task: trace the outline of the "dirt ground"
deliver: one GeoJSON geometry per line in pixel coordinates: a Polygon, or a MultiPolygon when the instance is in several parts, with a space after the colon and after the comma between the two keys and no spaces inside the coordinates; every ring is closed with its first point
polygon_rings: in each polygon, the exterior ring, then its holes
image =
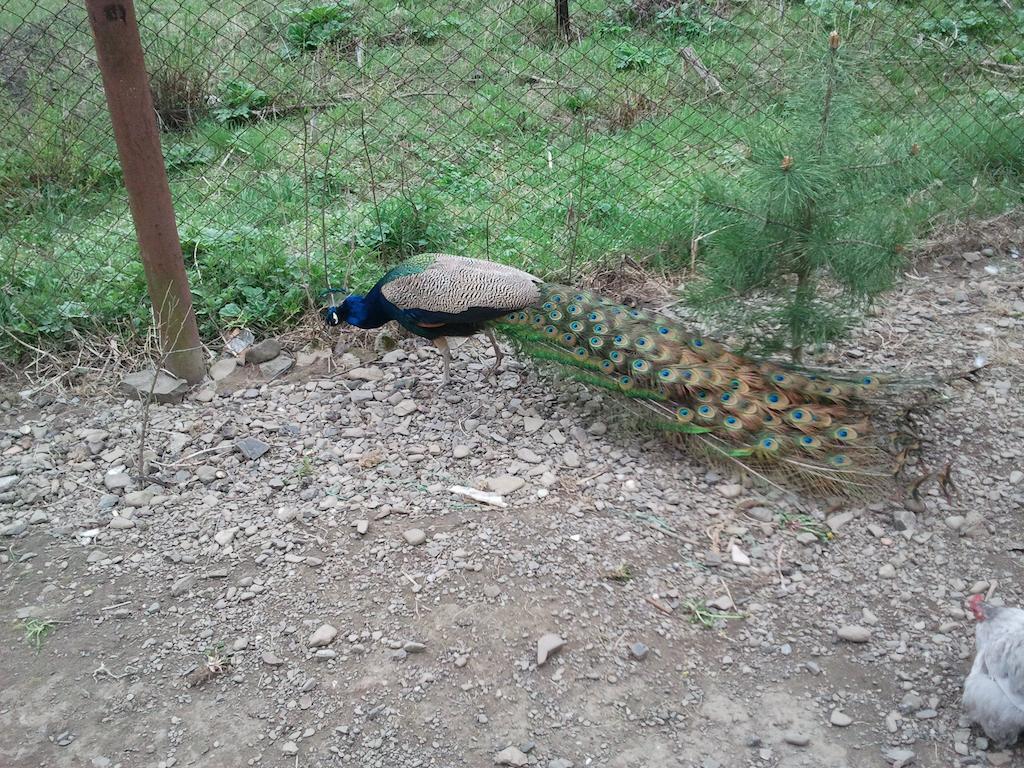
{"type": "Polygon", "coordinates": [[[615,400],[552,380],[528,363],[509,359],[496,383],[486,381],[487,342],[473,339],[457,349],[452,386],[437,394],[440,366],[435,350],[411,339],[385,355],[325,359],[294,349],[297,366],[267,384],[267,370],[247,366],[175,404],[151,407],[146,437],[156,484],[138,484],[129,477],[138,445],[140,406],[123,395],[44,391],[22,397],[23,382],[10,382],[0,418],[0,758],[1,766],[361,766],[385,768],[511,765],[680,768],[1024,765],[1022,750],[999,751],[961,719],[959,697],[973,651],[973,624],[963,607],[969,593],[991,591],[995,600],[1024,606],[1024,277],[1018,241],[990,252],[957,252],[921,264],[833,360],[847,367],[917,372],[980,371],[951,381],[915,420],[923,448],[912,477],[950,465],[954,492],[948,501],[934,478],[921,484],[921,500],[815,507],[763,492],[629,428],[615,400]],[[498,491],[509,506],[481,505],[448,490],[455,485],[498,491]],[[566,642],[538,665],[538,641],[551,632],[566,642]]]}

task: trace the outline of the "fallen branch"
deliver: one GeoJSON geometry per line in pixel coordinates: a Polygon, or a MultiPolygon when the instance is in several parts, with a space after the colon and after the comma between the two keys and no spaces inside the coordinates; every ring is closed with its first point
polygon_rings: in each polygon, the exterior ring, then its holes
{"type": "Polygon", "coordinates": [[[715,95],[724,93],[724,90],[718,78],[706,67],[692,47],[687,46],[679,50],[679,54],[686,64],[695,71],[697,75],[703,82],[709,94],[715,95]]]}

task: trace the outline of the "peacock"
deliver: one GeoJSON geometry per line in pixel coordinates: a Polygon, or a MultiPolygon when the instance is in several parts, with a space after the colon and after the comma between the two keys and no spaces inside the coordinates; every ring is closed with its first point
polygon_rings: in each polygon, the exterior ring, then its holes
{"type": "Polygon", "coordinates": [[[349,295],[340,305],[325,308],[324,321],[333,327],[343,322],[362,328],[377,328],[393,320],[415,335],[433,340],[442,353],[445,385],[450,379],[450,351],[445,337],[485,333],[494,347],[496,371],[504,358],[493,331],[498,330],[527,355],[557,365],[585,384],[615,391],[640,409],[650,423],[681,438],[710,457],[738,465],[747,472],[779,488],[846,495],[870,495],[886,486],[893,473],[885,468],[886,453],[871,432],[866,407],[871,398],[881,392],[882,378],[872,374],[824,377],[822,373],[761,360],[731,351],[725,345],[693,333],[673,317],[620,304],[584,289],[544,281],[520,269],[488,261],[440,253],[418,255],[392,268],[364,295],[349,295]]]}

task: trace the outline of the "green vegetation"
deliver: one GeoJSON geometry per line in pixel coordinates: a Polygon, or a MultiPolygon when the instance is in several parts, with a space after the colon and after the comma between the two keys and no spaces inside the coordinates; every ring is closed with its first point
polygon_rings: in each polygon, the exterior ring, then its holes
{"type": "MultiPolygon", "coordinates": [[[[871,0],[810,0],[782,5],[764,0],[709,5],[675,0],[583,0],[571,4],[575,43],[560,43],[549,4],[359,0],[353,3],[147,2],[137,3],[187,266],[203,331],[209,338],[229,326],[276,327],[298,318],[328,279],[336,285],[348,271],[354,287],[365,287],[387,263],[413,252],[438,248],[510,262],[544,275],[566,274],[624,253],[672,272],[690,268],[690,240],[715,228],[708,197],[747,201],[752,177],[772,167],[771,152],[792,145],[820,106],[800,107],[800,96],[821,70],[820,51],[833,27],[843,36],[842,65],[853,75],[837,107],[836,141],[843,157],[887,158],[910,144],[920,149],[895,180],[884,173],[863,174],[875,206],[902,237],[969,213],[988,213],[1021,203],[1024,133],[1018,84],[998,67],[1021,65],[1024,37],[1021,13],[987,0],[931,0],[910,4],[871,0]],[[679,58],[683,45],[692,48],[725,89],[715,96],[679,58]],[[330,254],[326,276],[320,244],[330,254]]],[[[54,0],[13,0],[0,9],[0,315],[0,354],[17,355],[14,339],[52,347],[67,343],[71,331],[141,334],[150,320],[147,300],[87,26],[78,7],[54,0]]],[[[844,188],[832,190],[826,211],[855,210],[844,188]]],[[[718,241],[697,267],[711,275],[718,241]]]]}
{"type": "Polygon", "coordinates": [[[26,642],[38,651],[42,648],[45,638],[54,630],[56,626],[54,622],[33,617],[22,620],[21,627],[24,633],[24,638],[26,642]]]}

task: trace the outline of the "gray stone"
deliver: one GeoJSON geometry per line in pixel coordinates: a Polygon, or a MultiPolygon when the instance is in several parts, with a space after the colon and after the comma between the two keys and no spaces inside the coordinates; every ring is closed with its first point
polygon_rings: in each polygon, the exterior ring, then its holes
{"type": "Polygon", "coordinates": [[[226,547],[231,542],[238,531],[238,527],[233,527],[231,528],[221,530],[214,534],[214,539],[219,546],[226,547]]]}
{"type": "Polygon", "coordinates": [[[157,372],[151,369],[130,374],[124,377],[119,386],[120,391],[129,396],[142,400],[149,399],[151,394],[154,401],[162,403],[180,403],[189,389],[188,381],[173,376],[161,370],[157,372]]]}
{"type": "Polygon", "coordinates": [[[453,458],[458,459],[462,459],[467,457],[470,455],[471,451],[469,447],[465,445],[456,445],[453,449],[453,458]]]}
{"type": "Polygon", "coordinates": [[[287,741],[281,746],[281,750],[284,755],[292,756],[297,755],[299,749],[297,744],[293,741],[287,741]]]}
{"type": "Polygon", "coordinates": [[[48,522],[49,520],[49,515],[45,512],[41,510],[36,510],[31,515],[28,521],[30,525],[35,525],[48,522]]]}
{"type": "Polygon", "coordinates": [[[562,758],[554,758],[547,763],[547,768],[574,768],[574,763],[568,759],[562,758]]]}
{"type": "Polygon", "coordinates": [[[790,731],[783,734],[783,740],[788,744],[799,747],[807,747],[810,743],[810,737],[803,733],[790,731]]]}
{"type": "Polygon", "coordinates": [[[132,484],[132,479],[128,474],[119,472],[117,473],[109,473],[104,476],[103,481],[104,485],[108,490],[113,491],[122,490],[132,484]]]}
{"type": "Polygon", "coordinates": [[[346,377],[351,379],[365,381],[378,381],[382,379],[384,375],[383,369],[376,367],[358,367],[347,372],[346,377]]]}
{"type": "Polygon", "coordinates": [[[327,646],[333,641],[337,634],[337,629],[328,624],[324,624],[312,633],[308,641],[309,648],[317,648],[327,646]]]}
{"type": "Polygon", "coordinates": [[[839,628],[836,635],[842,640],[853,643],[867,643],[871,637],[871,630],[865,627],[854,625],[846,625],[839,628]]]}
{"type": "Polygon", "coordinates": [[[912,764],[916,758],[916,754],[911,750],[903,748],[890,747],[883,750],[882,754],[885,760],[894,766],[894,768],[904,768],[912,764]]]}
{"type": "Polygon", "coordinates": [[[394,412],[395,416],[402,418],[411,414],[417,410],[417,403],[412,399],[407,398],[398,403],[394,408],[394,412]]]}
{"type": "Polygon", "coordinates": [[[403,532],[403,537],[408,544],[415,546],[423,544],[427,538],[426,533],[422,530],[414,527],[403,532]]]}
{"type": "Polygon", "coordinates": [[[135,523],[132,519],[119,515],[112,518],[108,524],[108,527],[115,530],[124,530],[136,527],[135,523]]]}
{"type": "Polygon", "coordinates": [[[265,363],[281,355],[282,347],[279,341],[272,338],[268,338],[254,345],[246,352],[245,359],[247,363],[260,364],[265,363]]]}
{"type": "Polygon", "coordinates": [[[511,494],[525,485],[525,479],[509,475],[499,476],[500,477],[487,478],[486,483],[487,487],[492,491],[504,495],[511,494]]]}
{"type": "Polygon", "coordinates": [[[878,568],[878,573],[879,577],[887,579],[895,578],[896,574],[896,568],[891,563],[887,563],[878,568]]]}
{"type": "Polygon", "coordinates": [[[1024,471],[1018,470],[1014,470],[1010,472],[1009,478],[1009,482],[1014,485],[1020,484],[1024,479],[1024,471]]]}
{"type": "Polygon", "coordinates": [[[528,756],[515,746],[509,746],[497,754],[494,759],[494,765],[519,766],[523,766],[527,764],[529,760],[528,756]]]}
{"type": "Polygon", "coordinates": [[[913,531],[917,526],[917,518],[915,513],[906,509],[900,509],[893,512],[893,524],[897,531],[913,531]]]}
{"type": "Polygon", "coordinates": [[[558,635],[553,633],[546,633],[539,638],[537,642],[537,666],[543,666],[551,656],[566,644],[566,641],[558,635]]]}
{"type": "Polygon", "coordinates": [[[736,484],[726,484],[718,487],[718,491],[724,498],[729,499],[736,498],[742,494],[743,490],[742,485],[736,484]]]}
{"type": "Polygon", "coordinates": [[[170,594],[175,597],[183,595],[191,589],[195,584],[197,580],[195,574],[188,574],[177,579],[171,587],[170,594]]]}
{"type": "Polygon", "coordinates": [[[837,709],[831,711],[830,722],[833,726],[840,727],[847,727],[853,723],[853,719],[848,715],[837,709]]]}
{"type": "Polygon", "coordinates": [[[28,523],[23,520],[18,520],[0,528],[0,536],[16,536],[26,531],[28,527],[28,523]]]}
{"type": "Polygon", "coordinates": [[[16,474],[4,477],[0,477],[0,493],[2,493],[11,490],[19,482],[19,478],[16,474]]]}
{"type": "Polygon", "coordinates": [[[521,461],[532,464],[538,464],[542,462],[542,457],[537,454],[536,452],[529,448],[524,447],[517,450],[516,455],[521,461]]]}
{"type": "Polygon", "coordinates": [[[240,440],[236,441],[235,446],[246,458],[253,461],[258,459],[269,451],[270,445],[254,437],[247,437],[240,440]]]}
{"type": "Polygon", "coordinates": [[[111,509],[119,503],[119,497],[113,494],[105,494],[100,497],[97,505],[100,510],[107,510],[111,509]]]}
{"type": "Polygon", "coordinates": [[[649,647],[641,642],[636,642],[631,644],[629,648],[631,656],[637,660],[641,660],[645,659],[649,652],[649,647]]]}
{"type": "Polygon", "coordinates": [[[267,379],[275,379],[282,375],[293,367],[294,363],[294,359],[287,355],[279,355],[271,360],[260,364],[259,367],[261,376],[267,379]]]}
{"type": "Polygon", "coordinates": [[[426,646],[424,643],[412,641],[408,641],[403,644],[403,649],[409,654],[416,654],[426,652],[426,646]]]}
{"type": "Polygon", "coordinates": [[[233,357],[223,358],[215,362],[210,366],[209,373],[210,377],[215,381],[220,381],[228,377],[237,367],[237,359],[233,357]]]}
{"type": "Polygon", "coordinates": [[[156,494],[154,491],[146,490],[140,490],[127,493],[124,497],[124,502],[127,506],[134,507],[145,507],[149,505],[156,494]]]}
{"type": "Polygon", "coordinates": [[[269,666],[274,666],[274,667],[282,665],[285,662],[270,651],[262,653],[261,658],[262,661],[269,666]]]}

